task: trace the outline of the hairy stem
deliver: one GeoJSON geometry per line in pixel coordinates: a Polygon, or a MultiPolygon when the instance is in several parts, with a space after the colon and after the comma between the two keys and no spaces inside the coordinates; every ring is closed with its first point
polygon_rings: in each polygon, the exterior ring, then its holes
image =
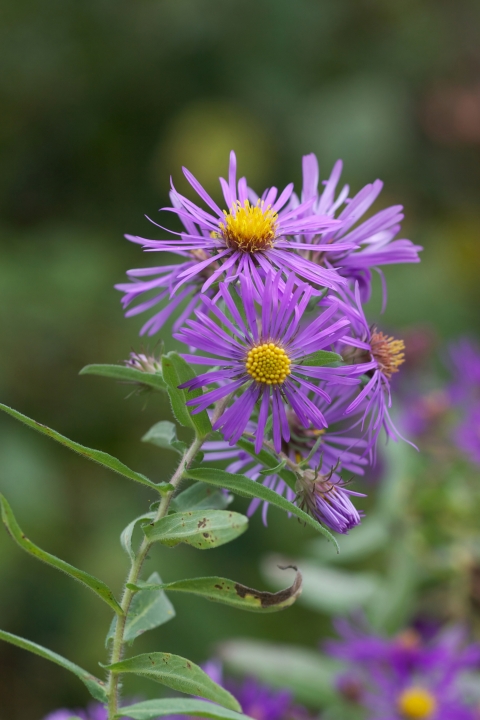
{"type": "MultiPolygon", "coordinates": [[[[116,629],[113,641],[110,660],[111,664],[120,661],[123,653],[124,635],[126,620],[134,592],[128,588],[126,584],[137,584],[143,564],[152,544],[145,536],[133,561],[124,588],[121,603],[121,607],[124,612],[123,616],[117,616],[116,629]]],[[[174,486],[173,490],[163,496],[159,505],[154,521],[155,522],[162,518],[167,514],[171,500],[183,477],[185,470],[187,470],[204,443],[208,439],[208,435],[202,438],[196,437],[184,454],[174,474],[169,482],[174,486]]],[[[118,710],[119,694],[119,684],[120,674],[110,670],[107,690],[108,700],[108,720],[113,720],[118,710]]],[[[228,397],[216,404],[211,420],[213,425],[223,412],[230,398],[228,397]]]]}

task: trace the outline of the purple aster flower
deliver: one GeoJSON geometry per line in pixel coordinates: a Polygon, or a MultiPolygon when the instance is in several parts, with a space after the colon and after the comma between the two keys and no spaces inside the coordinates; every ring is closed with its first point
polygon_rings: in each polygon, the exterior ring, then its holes
{"type": "MultiPolygon", "coordinates": [[[[336,227],[339,223],[326,215],[307,213],[313,202],[313,198],[292,208],[285,207],[291,197],[293,185],[288,185],[280,195],[275,187],[267,189],[260,199],[249,189],[245,178],[236,181],[236,155],[231,151],[228,181],[220,179],[227,210],[222,210],[187,169],[183,168],[185,177],[207,206],[209,211],[202,209],[172,188],[171,195],[172,207],[162,209],[175,213],[183,224],[184,230],[177,239],[153,240],[127,235],[127,239],[143,246],[145,250],[156,252],[173,252],[186,260],[178,265],[131,270],[128,274],[130,282],[117,285],[117,289],[124,293],[123,304],[126,309],[134,301],[142,297],[143,301],[127,311],[127,317],[161,306],[143,327],[141,333],[155,334],[181,302],[188,301],[182,317],[187,317],[201,301],[200,294],[213,295],[212,286],[223,277],[227,281],[242,274],[255,278],[273,269],[295,273],[300,278],[313,284],[333,288],[345,282],[336,271],[313,262],[297,253],[303,242],[290,240],[292,236],[321,232],[336,227]]],[[[355,243],[341,242],[335,248],[336,252],[347,252],[355,247],[355,243]]],[[[319,243],[318,250],[327,254],[332,250],[331,245],[319,243]]],[[[176,323],[177,328],[181,322],[180,318],[176,323]]]]}
{"type": "Polygon", "coordinates": [[[467,455],[471,462],[480,465],[480,402],[474,407],[467,409],[464,417],[454,430],[454,439],[458,448],[467,455]]]}
{"type": "Polygon", "coordinates": [[[318,233],[313,232],[300,234],[302,246],[310,245],[307,253],[302,250],[302,254],[327,268],[336,268],[341,275],[359,282],[363,300],[367,301],[370,295],[371,271],[381,265],[419,262],[418,252],[423,249],[406,239],[394,239],[401,227],[400,223],[403,219],[402,206],[398,205],[381,210],[357,226],[358,221],[370,208],[381,192],[383,183],[379,180],[367,185],[350,200],[349,196],[349,186],[345,185],[335,199],[336,190],[343,167],[342,161],[338,160],[335,164],[328,180],[323,181],[324,188],[322,192],[318,192],[319,174],[318,160],[314,154],[303,156],[303,187],[300,201],[296,196],[292,196],[290,207],[296,208],[299,212],[306,203],[312,202],[303,213],[304,216],[315,215],[334,217],[343,206],[337,217],[341,224],[337,227],[318,233]],[[357,249],[339,249],[345,242],[355,245],[357,249]],[[323,245],[330,246],[331,252],[325,255],[323,245]]]}
{"type": "Polygon", "coordinates": [[[369,439],[368,446],[371,459],[375,458],[375,446],[382,426],[388,438],[395,440],[404,439],[395,426],[390,416],[389,410],[392,404],[390,382],[393,374],[397,372],[405,358],[403,341],[386,335],[375,327],[369,326],[362,307],[358,282],[354,292],[344,288],[339,293],[341,300],[330,297],[321,302],[327,306],[337,306],[342,316],[346,316],[351,321],[352,334],[342,339],[344,346],[342,354],[346,362],[352,362],[365,377],[364,386],[344,411],[346,415],[363,411],[362,426],[366,426],[369,439]]]}
{"type": "Polygon", "coordinates": [[[460,685],[462,674],[476,666],[480,661],[480,644],[465,645],[465,631],[459,627],[451,628],[438,634],[428,642],[415,630],[407,630],[394,638],[389,639],[363,631],[341,620],[336,626],[343,640],[328,643],[329,653],[351,664],[350,679],[355,679],[358,687],[357,701],[370,711],[372,720],[472,720],[475,716],[473,707],[463,693],[460,685]]]}
{"type": "Polygon", "coordinates": [[[197,320],[187,320],[186,325],[175,337],[192,347],[211,353],[214,357],[183,355],[189,362],[219,367],[180,385],[191,390],[216,383],[219,387],[187,402],[197,413],[213,403],[240,392],[214,425],[215,430],[220,428],[232,446],[241,437],[258,401],[259,406],[255,446],[258,453],[262,448],[268,416],[273,415],[273,443],[276,451],[280,452],[282,439],[287,441],[291,438],[285,403],[294,411],[300,424],[306,427],[324,428],[327,424],[325,417],[319,408],[309,397],[310,392],[331,402],[330,396],[317,382],[354,385],[359,381],[351,376],[359,372],[355,366],[343,367],[320,367],[302,364],[310,354],[330,346],[345,335],[349,322],[345,317],[329,324],[338,309],[334,304],[301,330],[299,326],[313,291],[311,287],[297,281],[293,274],[289,275],[284,291],[280,292],[280,272],[273,276],[269,273],[266,278],[262,302],[261,313],[257,313],[254,288],[248,276],[240,277],[242,315],[236,305],[229,286],[220,283],[220,294],[225,306],[225,312],[205,297],[204,304],[215,318],[208,317],[203,311],[195,310],[197,320]]]}
{"type": "MultiPolygon", "coordinates": [[[[55,711],[44,718],[44,720],[70,720],[70,718],[78,718],[81,720],[107,720],[108,714],[107,710],[101,703],[94,703],[88,706],[87,710],[81,710],[77,709],[73,710],[62,709],[55,711]]],[[[129,720],[127,717],[125,720],[129,720]]]]}
{"type": "Polygon", "coordinates": [[[308,718],[308,713],[304,707],[293,704],[292,694],[287,690],[275,690],[268,686],[261,683],[254,677],[248,677],[241,683],[224,678],[222,664],[217,660],[211,660],[202,666],[204,670],[214,681],[227,689],[238,701],[242,708],[243,714],[258,720],[280,720],[308,718]]]}
{"type": "MultiPolygon", "coordinates": [[[[282,454],[297,464],[308,458],[310,469],[298,471],[295,489],[291,488],[278,474],[260,475],[265,466],[239,447],[232,447],[225,441],[213,441],[205,443],[205,460],[230,460],[227,471],[233,473],[240,472],[294,502],[311,514],[320,522],[336,532],[345,533],[360,522],[361,515],[352,504],[350,495],[363,496],[347,487],[340,475],[340,470],[344,469],[357,474],[363,474],[367,460],[362,454],[367,442],[362,438],[349,436],[345,430],[339,429],[331,430],[331,425],[336,425],[344,419],[344,405],[340,396],[329,405],[322,399],[313,399],[320,407],[329,427],[325,430],[303,427],[293,411],[287,410],[287,419],[290,431],[289,441],[282,440],[282,454]],[[322,474],[320,469],[327,469],[322,474]]],[[[250,518],[262,503],[262,523],[267,524],[268,503],[255,498],[251,501],[247,513],[250,518]]],[[[257,424],[250,420],[246,427],[246,433],[252,437],[257,437],[257,424]]]]}
{"type": "Polygon", "coordinates": [[[450,346],[450,363],[453,375],[453,382],[449,389],[449,394],[454,404],[470,404],[480,400],[480,346],[474,341],[468,338],[463,338],[450,346]]]}

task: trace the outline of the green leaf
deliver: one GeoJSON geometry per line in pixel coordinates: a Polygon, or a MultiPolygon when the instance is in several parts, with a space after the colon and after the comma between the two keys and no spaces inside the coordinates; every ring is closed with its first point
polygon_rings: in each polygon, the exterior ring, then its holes
{"type": "Polygon", "coordinates": [[[185,477],[222,487],[230,490],[238,495],[250,498],[258,498],[284,510],[298,517],[304,523],[309,525],[333,542],[338,550],[338,545],[336,540],[330,532],[309,515],[277,493],[261,484],[241,475],[228,473],[220,469],[219,468],[200,468],[190,469],[185,472],[185,477]]]}
{"type": "Polygon", "coordinates": [[[242,711],[238,701],[227,691],[212,680],[201,668],[185,658],[173,654],[156,652],[141,655],[102,667],[116,673],[131,673],[149,678],[176,691],[201,697],[235,711],[242,711]]]}
{"type": "Polygon", "coordinates": [[[297,700],[318,708],[330,706],[338,697],[335,687],[335,680],[342,667],[338,661],[324,656],[319,651],[294,645],[284,645],[258,641],[238,640],[225,642],[220,647],[220,655],[230,668],[238,672],[257,677],[265,682],[282,689],[287,688],[293,692],[297,700]]]}
{"type": "Polygon", "coordinates": [[[95,593],[103,600],[119,615],[123,615],[123,611],[117,602],[112,592],[105,583],[49,553],[42,550],[29,540],[22,531],[17,522],[9,505],[4,496],[0,494],[0,504],[2,519],[9,533],[21,548],[41,561],[63,572],[79,581],[95,593]]]}
{"type": "MultiPolygon", "coordinates": [[[[297,570],[294,583],[289,587],[276,593],[259,591],[222,577],[206,577],[183,580],[157,586],[151,586],[152,591],[159,587],[165,590],[185,592],[200,596],[206,599],[235,607],[242,610],[257,612],[275,612],[291,606],[302,592],[302,574],[297,570]]],[[[142,592],[148,591],[148,585],[141,584],[140,588],[144,588],[142,592]]]]}
{"type": "Polygon", "coordinates": [[[312,366],[316,367],[327,366],[331,367],[341,365],[343,362],[342,356],[334,352],[320,350],[312,353],[306,356],[301,360],[301,364],[305,366],[312,366]]]}
{"type": "Polygon", "coordinates": [[[134,471],[129,468],[116,458],[104,452],[88,448],[68,439],[57,432],[38,422],[27,417],[15,410],[1,403],[0,404],[0,410],[2,410],[21,422],[56,441],[81,455],[130,479],[145,485],[158,491],[159,487],[145,476],[134,471]]]}
{"type": "Polygon", "coordinates": [[[84,375],[88,374],[107,377],[126,382],[146,385],[158,391],[164,391],[168,388],[160,372],[154,373],[145,372],[132,368],[126,366],[110,364],[91,364],[83,368],[79,374],[84,375]]]}
{"type": "Polygon", "coordinates": [[[179,389],[178,386],[195,377],[195,373],[185,360],[181,356],[174,352],[170,352],[162,357],[162,363],[163,375],[168,387],[168,391],[172,407],[172,410],[177,420],[184,426],[193,428],[198,436],[202,438],[209,434],[212,430],[212,428],[207,412],[203,411],[192,415],[189,409],[186,405],[187,401],[201,396],[202,392],[200,389],[189,391],[185,389],[179,389]]]}
{"type": "MultiPolygon", "coordinates": [[[[367,572],[348,572],[326,567],[322,567],[302,560],[303,588],[301,603],[311,609],[337,616],[346,614],[356,609],[366,606],[374,597],[380,586],[380,579],[377,575],[367,572]]],[[[267,559],[263,566],[265,576],[276,586],[282,584],[282,573],[278,569],[279,557],[274,555],[267,559]]]]}
{"type": "Polygon", "coordinates": [[[142,442],[148,442],[162,448],[168,449],[172,449],[183,455],[187,448],[186,444],[178,440],[177,436],[176,427],[174,424],[168,421],[160,421],[153,426],[142,438],[142,442]]]}
{"type": "Polygon", "coordinates": [[[0,639],[26,650],[27,650],[68,670],[77,676],[85,685],[94,699],[105,704],[108,700],[105,688],[103,682],[94,676],[60,655],[37,644],[7,632],[0,631],[0,639]]]}
{"type": "Polygon", "coordinates": [[[215,489],[204,483],[195,483],[172,499],[170,506],[175,512],[181,512],[189,510],[224,509],[228,507],[232,500],[232,496],[225,493],[221,490],[215,489]]]}
{"type": "Polygon", "coordinates": [[[276,466],[272,468],[268,468],[260,471],[260,475],[267,475],[265,476],[277,474],[284,468],[286,464],[286,460],[282,459],[280,463],[276,466]]]}
{"type": "Polygon", "coordinates": [[[151,542],[159,542],[172,548],[180,543],[185,543],[200,549],[210,549],[227,543],[239,536],[248,528],[248,518],[236,512],[217,510],[196,510],[169,515],[156,522],[143,527],[144,533],[151,542]]]}
{"type": "Polygon", "coordinates": [[[320,560],[328,562],[343,563],[355,562],[383,549],[388,545],[389,539],[389,529],[387,524],[382,517],[376,517],[370,514],[367,519],[363,520],[361,524],[351,530],[346,538],[342,538],[339,542],[341,549],[340,555],[332,552],[332,548],[328,546],[318,538],[314,540],[309,544],[308,549],[309,554],[320,560]]]}
{"type": "Polygon", "coordinates": [[[137,524],[143,521],[152,521],[155,517],[155,513],[151,512],[138,517],[131,522],[127,526],[122,532],[120,538],[121,545],[129,557],[132,563],[133,561],[134,563],[136,555],[132,547],[132,539],[133,533],[137,524]]]}
{"type": "MultiPolygon", "coordinates": [[[[148,579],[147,584],[156,588],[145,590],[140,588],[133,598],[126,619],[124,637],[125,642],[132,643],[138,636],[167,622],[175,617],[175,610],[162,588],[161,579],[156,571],[148,579]]],[[[107,644],[115,635],[117,618],[114,618],[107,636],[107,644]]]]}
{"type": "Polygon", "coordinates": [[[149,700],[125,707],[122,707],[118,712],[115,718],[127,717],[133,720],[154,720],[158,717],[170,715],[200,716],[210,718],[214,720],[244,720],[249,717],[236,712],[211,703],[206,701],[187,698],[165,698],[161,699],[149,700]]]}
{"type": "Polygon", "coordinates": [[[280,468],[279,465],[278,458],[263,448],[258,455],[255,451],[254,443],[242,437],[237,441],[236,445],[249,454],[257,461],[263,464],[267,468],[273,471],[286,482],[289,487],[295,491],[296,487],[296,479],[294,474],[285,468],[280,468]]]}

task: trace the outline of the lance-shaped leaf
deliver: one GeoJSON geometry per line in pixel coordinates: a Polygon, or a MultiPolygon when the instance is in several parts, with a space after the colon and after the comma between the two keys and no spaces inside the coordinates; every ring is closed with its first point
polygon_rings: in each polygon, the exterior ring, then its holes
{"type": "Polygon", "coordinates": [[[105,704],[108,700],[104,683],[100,680],[80,667],[56,653],[37,644],[7,632],[0,631],[0,639],[19,647],[50,661],[68,670],[77,676],[85,685],[93,698],[105,704]]]}
{"type": "Polygon", "coordinates": [[[211,718],[214,720],[244,720],[249,717],[236,712],[211,703],[207,701],[187,698],[165,698],[161,699],[149,700],[125,707],[121,708],[115,718],[127,717],[133,720],[153,720],[162,716],[174,715],[197,716],[211,718]]]}
{"type": "MultiPolygon", "coordinates": [[[[138,584],[138,587],[143,588],[141,592],[147,592],[150,587],[153,593],[159,587],[164,590],[184,592],[197,595],[209,600],[232,606],[242,610],[257,612],[275,612],[291,606],[302,592],[302,574],[293,566],[288,566],[296,571],[296,576],[294,582],[290,587],[275,593],[257,590],[228,579],[220,577],[206,577],[183,580],[161,585],[138,584]]],[[[136,587],[129,584],[130,588],[136,587]]]]}
{"type": "Polygon", "coordinates": [[[182,513],[177,513],[164,517],[156,522],[143,527],[146,536],[152,542],[159,542],[172,548],[180,543],[185,543],[200,549],[210,549],[228,543],[243,533],[248,527],[248,518],[236,512],[217,510],[196,510],[182,513]]]}
{"type": "Polygon", "coordinates": [[[275,474],[282,478],[291,489],[295,490],[296,480],[295,475],[290,471],[284,467],[280,467],[278,459],[264,448],[263,447],[259,453],[256,453],[254,443],[247,439],[242,437],[236,443],[239,448],[245,451],[271,471],[275,471],[275,474]]]}
{"type": "MultiPolygon", "coordinates": [[[[124,641],[131,644],[138,636],[167,622],[175,617],[175,611],[173,606],[163,590],[160,577],[156,571],[148,579],[146,585],[152,589],[145,590],[141,588],[133,597],[126,620],[124,634],[124,641]]],[[[113,618],[106,640],[107,644],[115,635],[117,618],[113,618]]]]}
{"type": "Polygon", "coordinates": [[[172,423],[168,421],[160,421],[153,426],[142,438],[142,442],[147,442],[155,445],[158,447],[166,449],[171,449],[183,455],[187,448],[186,444],[178,440],[177,435],[176,426],[172,423]]]}
{"type": "Polygon", "coordinates": [[[170,505],[173,511],[178,512],[193,510],[218,509],[225,509],[232,502],[233,497],[220,489],[213,488],[209,485],[202,483],[194,483],[189,487],[178,495],[173,498],[170,505]]]}
{"type": "Polygon", "coordinates": [[[104,582],[100,580],[41,549],[29,540],[22,531],[17,522],[9,505],[4,496],[0,494],[0,506],[2,519],[10,535],[18,544],[21,548],[41,561],[63,572],[79,581],[95,593],[111,607],[117,614],[122,615],[124,614],[120,606],[117,602],[112,592],[104,582]]]}
{"type": "Polygon", "coordinates": [[[84,367],[79,374],[84,375],[88,374],[93,375],[107,377],[126,382],[145,385],[159,391],[165,391],[167,387],[160,372],[152,373],[146,372],[133,368],[125,366],[112,364],[92,364],[84,367]]]}
{"type": "Polygon", "coordinates": [[[168,390],[173,412],[177,420],[184,426],[193,428],[198,436],[203,438],[211,432],[212,428],[210,420],[206,411],[203,411],[192,415],[190,411],[186,405],[186,401],[196,398],[202,395],[202,391],[198,389],[191,391],[184,389],[179,389],[178,386],[195,377],[195,373],[185,360],[175,352],[171,352],[162,357],[162,367],[164,380],[167,384],[168,390]]]}
{"type": "Polygon", "coordinates": [[[174,690],[188,694],[205,698],[232,710],[241,712],[241,708],[237,700],[226,690],[214,682],[199,666],[184,658],[173,654],[155,653],[144,654],[109,665],[103,667],[116,673],[131,673],[149,678],[174,690]]]}
{"type": "Polygon", "coordinates": [[[301,364],[307,366],[319,367],[323,366],[332,367],[340,366],[342,364],[343,360],[342,356],[333,352],[320,350],[312,353],[306,356],[302,359],[301,364]]]}
{"type": "Polygon", "coordinates": [[[81,445],[63,436],[59,433],[36,421],[5,405],[0,402],[0,409],[26,425],[49,437],[79,454],[123,476],[161,492],[161,485],[157,485],[146,477],[134,471],[129,468],[116,458],[102,451],[95,450],[81,445]]]}
{"type": "Polygon", "coordinates": [[[295,695],[296,699],[317,708],[330,708],[339,697],[334,682],[343,668],[340,662],[332,658],[324,656],[317,650],[294,645],[284,645],[258,641],[240,639],[223,643],[219,649],[220,656],[234,671],[250,675],[278,688],[291,690],[295,695]]]}
{"type": "Polygon", "coordinates": [[[328,530],[309,515],[277,493],[269,488],[242,475],[229,473],[220,469],[219,468],[195,468],[185,471],[185,477],[228,489],[238,495],[250,498],[258,498],[284,510],[296,516],[303,522],[314,528],[333,542],[338,550],[338,545],[334,537],[328,530]]]}

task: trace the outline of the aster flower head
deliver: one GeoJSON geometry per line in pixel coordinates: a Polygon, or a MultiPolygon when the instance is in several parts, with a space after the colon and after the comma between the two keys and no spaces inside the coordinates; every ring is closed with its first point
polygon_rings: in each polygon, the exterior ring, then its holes
{"type": "Polygon", "coordinates": [[[423,249],[406,239],[395,239],[401,227],[400,223],[403,219],[402,206],[396,205],[380,211],[361,223],[357,224],[362,217],[371,207],[379,195],[384,184],[379,180],[367,185],[352,198],[349,198],[349,186],[345,185],[335,197],[343,166],[342,160],[337,160],[327,181],[323,181],[324,189],[319,193],[319,167],[317,158],[313,153],[303,157],[303,187],[300,200],[294,195],[289,206],[301,208],[305,203],[313,201],[303,214],[326,215],[339,221],[339,226],[317,234],[313,233],[305,234],[298,238],[305,246],[310,245],[307,256],[327,268],[336,268],[343,277],[359,282],[363,301],[368,300],[370,293],[371,271],[381,265],[419,262],[418,252],[423,249]],[[332,249],[327,255],[322,248],[325,244],[332,249]],[[349,249],[342,249],[345,243],[356,246],[349,249]]]}
{"type": "Polygon", "coordinates": [[[454,627],[441,632],[429,641],[416,631],[408,629],[396,637],[389,639],[358,628],[343,620],[335,624],[343,640],[330,642],[327,647],[331,654],[351,664],[351,672],[361,688],[357,701],[369,710],[372,720],[474,720],[474,709],[460,687],[462,674],[477,665],[480,659],[480,644],[466,645],[464,628],[454,627]]]}
{"type": "Polygon", "coordinates": [[[381,428],[385,430],[387,437],[396,440],[402,437],[394,425],[389,412],[392,404],[390,383],[393,375],[398,372],[405,359],[404,342],[387,335],[374,326],[369,326],[362,307],[359,286],[356,282],[354,293],[347,288],[339,291],[340,300],[327,298],[322,302],[328,306],[338,304],[342,314],[350,319],[352,333],[343,339],[344,346],[341,352],[346,362],[353,362],[365,379],[364,386],[345,410],[345,415],[362,412],[362,426],[366,427],[369,440],[368,445],[370,456],[375,458],[375,447],[381,428]]]}
{"type": "MultiPolygon", "coordinates": [[[[293,236],[321,232],[339,225],[337,221],[326,215],[307,213],[313,199],[292,207],[286,206],[294,190],[291,183],[279,194],[276,187],[269,188],[259,197],[247,185],[246,178],[236,179],[236,155],[231,151],[228,180],[220,178],[226,209],[221,209],[190,172],[183,167],[184,176],[208,209],[203,209],[176,191],[172,183],[171,197],[172,207],[162,208],[177,215],[185,228],[178,239],[151,240],[127,234],[127,239],[141,245],[146,251],[175,253],[185,260],[178,265],[132,270],[128,273],[130,282],[118,284],[116,288],[124,293],[123,304],[129,317],[159,306],[161,307],[142,328],[142,333],[155,334],[182,301],[187,300],[186,317],[201,301],[200,294],[212,296],[212,288],[221,279],[228,281],[242,274],[254,278],[271,270],[296,273],[299,278],[319,286],[332,288],[345,282],[335,270],[323,267],[297,253],[302,241],[292,241],[293,236]],[[130,304],[140,298],[144,300],[131,309],[130,304]]],[[[345,252],[354,248],[354,243],[342,242],[334,249],[345,252]]],[[[319,250],[327,254],[331,251],[331,245],[319,243],[319,250]]]]}
{"type": "Polygon", "coordinates": [[[309,393],[324,398],[328,403],[332,400],[327,392],[318,382],[350,385],[358,383],[352,376],[359,371],[355,366],[343,367],[318,366],[311,363],[309,357],[343,337],[349,324],[345,317],[329,324],[338,309],[334,305],[320,314],[310,324],[299,326],[312,294],[311,287],[299,283],[291,273],[284,287],[280,290],[281,275],[268,273],[261,298],[247,275],[240,278],[240,300],[243,316],[235,303],[230,286],[220,283],[220,295],[225,307],[225,312],[217,305],[205,298],[204,305],[211,312],[212,318],[201,311],[196,311],[197,320],[187,320],[186,325],[175,337],[190,346],[215,356],[184,355],[186,361],[219,367],[179,386],[194,389],[216,383],[219,387],[187,402],[197,412],[228,396],[234,399],[214,425],[234,445],[244,431],[258,403],[257,435],[255,445],[257,452],[261,449],[265,433],[265,427],[270,414],[273,421],[273,439],[275,450],[280,453],[282,440],[288,441],[291,435],[285,406],[293,410],[302,426],[326,427],[326,419],[320,409],[309,397],[309,393]],[[261,311],[256,308],[262,302],[261,311]]]}

